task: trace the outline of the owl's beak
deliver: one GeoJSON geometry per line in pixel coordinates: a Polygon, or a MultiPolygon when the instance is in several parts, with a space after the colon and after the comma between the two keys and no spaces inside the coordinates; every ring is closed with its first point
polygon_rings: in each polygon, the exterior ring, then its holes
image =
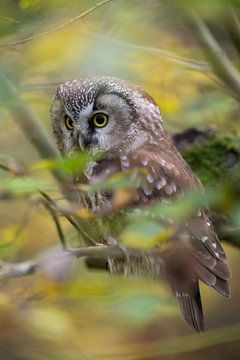
{"type": "Polygon", "coordinates": [[[81,151],[84,151],[85,150],[84,141],[83,137],[80,135],[78,137],[78,143],[81,151]]]}
{"type": "Polygon", "coordinates": [[[86,137],[85,138],[82,134],[80,135],[79,135],[78,139],[78,143],[81,150],[82,151],[84,151],[91,146],[92,142],[90,138],[86,137]]]}

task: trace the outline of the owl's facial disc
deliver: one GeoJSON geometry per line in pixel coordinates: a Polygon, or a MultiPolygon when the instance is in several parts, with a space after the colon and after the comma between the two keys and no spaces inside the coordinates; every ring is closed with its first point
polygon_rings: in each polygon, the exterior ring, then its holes
{"type": "Polygon", "coordinates": [[[57,140],[57,144],[59,149],[62,154],[74,154],[87,148],[94,149],[98,151],[117,151],[123,148],[127,142],[132,144],[134,138],[133,131],[136,125],[136,114],[134,108],[134,103],[129,100],[129,93],[120,85],[114,85],[114,83],[102,81],[93,83],[88,81],[77,81],[67,82],[59,86],[51,110],[53,130],[57,140]]]}

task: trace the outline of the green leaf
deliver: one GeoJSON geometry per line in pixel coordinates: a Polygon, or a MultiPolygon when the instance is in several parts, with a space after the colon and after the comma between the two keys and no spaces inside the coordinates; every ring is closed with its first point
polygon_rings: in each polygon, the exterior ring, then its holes
{"type": "Polygon", "coordinates": [[[132,324],[137,324],[142,325],[143,321],[145,323],[164,315],[176,315],[176,304],[172,300],[167,294],[163,292],[160,297],[160,294],[149,294],[143,293],[131,294],[127,294],[125,301],[120,301],[114,304],[116,309],[124,317],[132,324]]]}
{"type": "Polygon", "coordinates": [[[12,17],[4,16],[0,16],[0,22],[9,23],[18,23],[20,22],[12,17]]]}
{"type": "Polygon", "coordinates": [[[140,212],[134,209],[129,215],[129,219],[135,220],[148,219],[161,219],[167,221],[174,222],[176,225],[187,219],[191,216],[198,212],[199,209],[207,206],[209,201],[210,202],[215,200],[219,193],[209,190],[209,192],[205,193],[190,192],[184,195],[184,197],[173,200],[175,201],[168,202],[160,201],[154,204],[149,206],[145,206],[143,210],[140,212]]]}
{"type": "Polygon", "coordinates": [[[31,309],[28,314],[27,321],[31,325],[33,329],[37,330],[43,337],[55,339],[55,338],[60,339],[65,337],[73,328],[73,324],[70,318],[67,313],[62,310],[52,306],[43,306],[41,307],[36,307],[31,309]]]}
{"type": "Polygon", "coordinates": [[[20,0],[20,5],[21,9],[25,10],[38,4],[39,2],[39,0],[20,0]]]}
{"type": "Polygon", "coordinates": [[[127,173],[119,172],[101,182],[95,185],[89,187],[89,190],[93,192],[101,191],[106,190],[112,190],[120,188],[122,188],[139,187],[142,181],[140,177],[138,177],[134,179],[131,178],[130,173],[127,173]]]}
{"type": "Polygon", "coordinates": [[[150,248],[159,243],[165,240],[169,237],[170,233],[169,229],[157,223],[150,221],[144,220],[146,221],[138,221],[127,225],[121,234],[120,237],[124,245],[131,247],[142,248],[146,248],[144,249],[150,248]]]}
{"type": "Polygon", "coordinates": [[[20,195],[29,194],[42,190],[42,191],[47,190],[53,189],[53,184],[47,181],[39,179],[36,179],[28,177],[20,177],[16,178],[4,179],[0,180],[0,192],[5,193],[9,193],[13,195],[20,195]]]}
{"type": "Polygon", "coordinates": [[[20,233],[19,231],[19,227],[17,224],[16,226],[12,225],[8,227],[4,226],[1,230],[0,243],[0,258],[9,260],[9,258],[18,252],[22,245],[24,240],[24,234],[23,229],[20,233]]]}
{"type": "Polygon", "coordinates": [[[82,152],[84,153],[80,153],[75,157],[65,157],[57,159],[45,159],[40,161],[36,163],[31,166],[31,170],[36,171],[46,169],[48,170],[57,169],[61,170],[67,173],[77,173],[75,172],[82,173],[89,161],[93,160],[93,159],[88,152],[82,152]]]}

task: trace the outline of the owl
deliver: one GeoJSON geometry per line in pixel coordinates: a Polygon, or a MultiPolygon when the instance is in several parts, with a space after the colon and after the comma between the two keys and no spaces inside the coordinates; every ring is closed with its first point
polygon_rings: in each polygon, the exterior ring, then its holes
{"type": "MultiPolygon", "coordinates": [[[[84,174],[84,181],[89,184],[96,184],[119,172],[126,173],[130,171],[136,172],[140,169],[145,169],[144,181],[135,186],[131,199],[125,208],[144,209],[144,206],[158,202],[165,203],[182,196],[188,191],[202,191],[202,186],[200,181],[179,153],[165,129],[158,105],[144,90],[124,80],[110,77],[97,77],[68,81],[62,84],[57,89],[51,109],[51,113],[53,132],[59,149],[62,155],[74,155],[86,149],[105,155],[101,160],[89,163],[84,174]]],[[[199,287],[199,279],[220,294],[226,297],[230,296],[229,284],[230,270],[225,254],[211,223],[205,211],[200,211],[179,227],[174,236],[170,236],[168,241],[174,248],[180,250],[171,253],[164,267],[164,276],[170,284],[172,290],[178,300],[183,317],[189,326],[201,332],[204,327],[203,313],[199,287]],[[169,263],[177,263],[181,268],[174,273],[169,263]],[[181,276],[181,269],[184,274],[184,266],[188,271],[188,277],[181,276]],[[189,257],[184,256],[189,253],[189,257]]],[[[145,273],[156,279],[161,278],[162,261],[157,254],[153,257],[140,261],[137,266],[132,260],[131,266],[132,272],[140,274],[145,273]]],[[[94,212],[110,208],[113,200],[113,194],[99,191],[95,196],[86,195],[82,202],[94,212]]],[[[110,244],[112,240],[118,241],[113,233],[111,239],[105,241],[110,244]]],[[[159,223],[165,220],[158,218],[159,223]]]]}

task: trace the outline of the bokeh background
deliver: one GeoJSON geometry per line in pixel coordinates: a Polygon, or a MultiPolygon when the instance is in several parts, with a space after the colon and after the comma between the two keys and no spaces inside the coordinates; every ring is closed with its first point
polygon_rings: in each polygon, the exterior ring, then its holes
{"type": "MultiPolygon", "coordinates": [[[[239,1],[173,1],[149,0],[144,2],[139,0],[113,0],[98,6],[91,0],[0,0],[0,71],[16,86],[17,92],[38,117],[54,143],[51,131],[49,110],[56,85],[66,80],[93,75],[110,75],[125,78],[142,86],[159,104],[167,128],[172,134],[193,127],[204,131],[209,127],[218,132],[238,134],[240,127],[239,98],[214,74],[193,26],[189,20],[193,10],[203,17],[235,66],[239,68],[240,18],[238,32],[233,31],[233,16],[238,15],[239,1]],[[94,10],[81,18],[77,17],[94,6],[94,10]]],[[[163,284],[145,280],[127,279],[120,276],[112,277],[101,271],[89,271],[79,259],[74,262],[71,274],[63,281],[58,281],[48,271],[25,278],[2,280],[0,287],[0,360],[67,359],[71,360],[124,359],[202,359],[238,359],[240,348],[240,320],[239,249],[229,244],[224,244],[232,269],[232,299],[223,299],[205,286],[201,287],[207,331],[206,335],[195,334],[183,323],[174,300],[163,284]]],[[[34,195],[27,199],[18,198],[0,200],[0,258],[12,262],[30,259],[58,242],[53,222],[46,211],[37,203],[34,195]]],[[[39,162],[39,156],[35,148],[9,114],[7,101],[3,95],[0,110],[0,163],[14,159],[28,166],[39,162]]],[[[36,172],[38,177],[51,181],[51,175],[45,170],[36,172]]],[[[1,179],[11,180],[7,171],[0,170],[1,179]]],[[[64,229],[72,236],[67,225],[63,222],[64,229]]],[[[0,91],[4,95],[5,90],[2,82],[0,91]]]]}

